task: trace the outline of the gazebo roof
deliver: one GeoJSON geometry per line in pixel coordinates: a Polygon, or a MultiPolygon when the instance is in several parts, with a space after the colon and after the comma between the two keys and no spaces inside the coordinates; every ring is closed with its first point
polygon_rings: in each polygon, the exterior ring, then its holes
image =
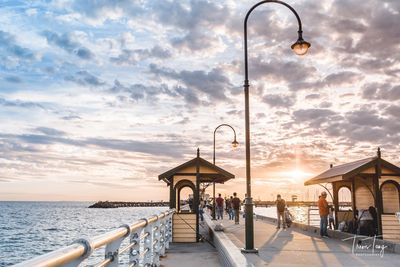
{"type": "MultiPolygon", "coordinates": [[[[370,168],[375,166],[377,163],[378,157],[372,157],[352,162],[336,166],[333,167],[320,174],[315,177],[305,181],[304,185],[310,185],[322,183],[330,183],[339,181],[346,180],[357,175],[362,174],[362,172],[370,168]]],[[[391,171],[391,175],[396,174],[400,176],[400,168],[392,164],[385,160],[380,159],[382,167],[391,171]]]]}
{"type": "Polygon", "coordinates": [[[235,175],[223,169],[200,157],[196,157],[170,170],[159,175],[158,178],[159,180],[163,180],[167,183],[169,183],[171,179],[174,175],[180,175],[195,176],[197,172],[185,172],[184,170],[192,167],[196,167],[198,163],[201,171],[199,172],[200,178],[200,182],[208,182],[223,183],[235,177],[235,175]],[[202,166],[206,171],[207,172],[202,172],[202,166]]]}

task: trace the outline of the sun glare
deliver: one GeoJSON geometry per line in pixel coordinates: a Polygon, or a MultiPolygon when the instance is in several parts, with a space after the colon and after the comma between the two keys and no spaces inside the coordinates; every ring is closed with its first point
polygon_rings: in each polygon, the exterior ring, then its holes
{"type": "Polygon", "coordinates": [[[310,175],[310,174],[299,169],[297,169],[287,172],[287,176],[292,179],[298,180],[302,180],[309,177],[310,175]]]}

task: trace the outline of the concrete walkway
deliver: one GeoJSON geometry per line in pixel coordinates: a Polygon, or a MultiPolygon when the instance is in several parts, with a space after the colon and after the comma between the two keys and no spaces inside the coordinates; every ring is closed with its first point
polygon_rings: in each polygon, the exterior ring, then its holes
{"type": "MultiPolygon", "coordinates": [[[[222,267],[217,250],[209,243],[206,241],[202,242],[196,243],[171,243],[170,247],[167,251],[166,256],[161,258],[161,267],[166,267],[222,267]]],[[[200,222],[200,234],[208,239],[208,234],[203,222],[200,222]]]]}
{"type": "MultiPolygon", "coordinates": [[[[266,221],[259,220],[254,222],[255,233],[254,231],[255,245],[259,250],[259,254],[244,254],[249,261],[256,266],[273,266],[292,267],[297,266],[301,267],[318,266],[355,266],[400,267],[400,254],[395,254],[385,253],[382,257],[375,255],[357,255],[352,253],[352,243],[336,239],[321,239],[317,233],[304,232],[299,229],[290,228],[287,230],[277,230],[275,225],[266,221]]],[[[244,219],[241,217],[240,225],[236,225],[231,221],[225,219],[221,222],[225,227],[225,233],[238,248],[243,248],[245,240],[244,223],[244,219]]]]}
{"type": "Polygon", "coordinates": [[[171,243],[170,247],[167,251],[166,256],[161,258],[161,267],[184,267],[188,266],[193,267],[221,267],[221,266],[216,249],[212,247],[209,243],[206,242],[200,243],[171,243]]]}

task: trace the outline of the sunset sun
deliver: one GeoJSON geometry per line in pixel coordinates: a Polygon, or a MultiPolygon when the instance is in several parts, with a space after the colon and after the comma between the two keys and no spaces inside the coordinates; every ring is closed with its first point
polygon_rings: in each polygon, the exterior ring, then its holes
{"type": "Polygon", "coordinates": [[[309,177],[310,177],[311,174],[304,171],[300,169],[296,169],[289,171],[284,174],[288,175],[286,176],[294,180],[303,180],[309,177]]]}

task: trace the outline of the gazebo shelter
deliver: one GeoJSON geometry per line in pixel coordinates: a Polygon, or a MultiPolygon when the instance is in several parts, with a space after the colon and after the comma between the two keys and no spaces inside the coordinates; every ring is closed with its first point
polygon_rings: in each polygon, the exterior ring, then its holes
{"type": "Polygon", "coordinates": [[[378,218],[378,235],[382,235],[385,240],[400,242],[400,225],[395,215],[395,213],[400,211],[400,168],[381,158],[381,153],[378,147],[377,156],[356,161],[333,167],[313,178],[303,183],[306,185],[312,185],[317,184],[322,185],[328,183],[332,184],[333,195],[331,195],[335,210],[335,227],[337,228],[339,222],[353,219],[356,210],[362,210],[367,209],[371,206],[376,207],[378,218]],[[341,210],[339,203],[339,195],[343,189],[351,191],[351,197],[352,211],[347,211],[341,210]]]}
{"type": "Polygon", "coordinates": [[[158,176],[159,180],[166,182],[170,190],[170,208],[174,208],[178,211],[173,216],[173,242],[199,242],[199,214],[198,212],[200,200],[200,185],[204,183],[210,184],[213,183],[224,183],[229,180],[234,178],[234,175],[200,157],[200,153],[198,148],[197,153],[197,157],[182,164],[158,176]],[[190,210],[183,210],[181,195],[181,190],[186,187],[191,189],[193,193],[193,197],[190,210]]]}

